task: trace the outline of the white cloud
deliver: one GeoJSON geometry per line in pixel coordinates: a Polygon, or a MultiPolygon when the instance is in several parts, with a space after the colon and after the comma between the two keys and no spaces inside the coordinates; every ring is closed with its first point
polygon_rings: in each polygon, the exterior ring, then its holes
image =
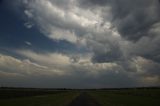
{"type": "Polygon", "coordinates": [[[41,54],[36,53],[32,51],[26,50],[21,50],[16,52],[18,52],[18,53],[37,62],[44,64],[51,65],[69,65],[70,63],[70,58],[62,54],[55,53],[41,54]]]}
{"type": "Polygon", "coordinates": [[[48,36],[53,39],[58,40],[66,40],[73,43],[76,43],[78,38],[77,37],[74,32],[72,32],[69,30],[65,30],[58,28],[57,28],[53,26],[49,28],[51,28],[50,32],[51,31],[49,35],[48,36]]]}
{"type": "Polygon", "coordinates": [[[33,15],[30,11],[26,10],[24,12],[27,17],[29,18],[33,18],[33,15]]]}
{"type": "MultiPolygon", "coordinates": [[[[97,8],[90,10],[92,9],[85,9],[78,6],[78,1],[74,0],[64,0],[60,2],[56,0],[35,0],[27,3],[24,5],[28,8],[25,11],[25,13],[28,17],[33,19],[34,20],[36,24],[38,24],[40,30],[47,36],[52,39],[61,40],[66,40],[73,43],[77,43],[79,38],[79,36],[83,36],[87,34],[85,33],[89,33],[93,36],[97,36],[100,34],[106,35],[107,32],[109,36],[119,36],[118,32],[112,29],[111,27],[112,27],[110,22],[109,20],[104,22],[102,15],[102,10],[106,10],[110,15],[109,10],[109,9],[107,6],[105,9],[97,8]]],[[[84,39],[86,39],[86,37],[81,38],[84,39]]]]}
{"type": "Polygon", "coordinates": [[[0,71],[3,71],[0,73],[4,72],[2,73],[11,73],[7,75],[10,75],[12,72],[12,74],[16,73],[14,74],[29,75],[41,75],[39,74],[44,73],[47,68],[46,66],[43,66],[36,63],[34,63],[29,60],[22,60],[14,58],[15,57],[0,54],[0,71]]]}
{"type": "Polygon", "coordinates": [[[23,24],[25,25],[24,26],[29,29],[33,27],[35,25],[33,23],[27,22],[23,24]]]}
{"type": "Polygon", "coordinates": [[[25,45],[26,44],[30,46],[32,45],[32,43],[28,41],[25,41],[25,45]]]}
{"type": "Polygon", "coordinates": [[[159,64],[151,60],[147,59],[143,57],[138,56],[133,58],[132,57],[132,61],[131,63],[134,68],[135,66],[134,71],[135,71],[134,74],[136,78],[137,78],[140,83],[141,81],[141,84],[148,86],[152,85],[156,85],[159,84],[160,79],[159,75],[160,71],[159,73],[160,66],[159,64]]]}
{"type": "Polygon", "coordinates": [[[101,75],[101,72],[114,71],[118,71],[120,67],[118,64],[114,63],[92,63],[91,57],[92,55],[90,54],[82,55],[75,57],[73,57],[69,55],[55,53],[43,54],[39,54],[32,51],[24,50],[20,50],[16,52],[30,59],[35,61],[40,64],[45,64],[43,65],[48,66],[49,70],[54,70],[60,73],[63,73],[63,75],[72,75],[79,71],[86,73],[89,75],[94,75],[92,74],[96,75],[94,76],[101,75]],[[115,69],[117,70],[114,70],[115,69]]]}
{"type": "MultiPolygon", "coordinates": [[[[16,72],[16,74],[22,74],[23,71],[30,75],[38,72],[42,75],[52,76],[56,77],[62,76],[71,80],[70,78],[74,79],[79,78],[79,80],[83,80],[86,78],[90,79],[95,78],[100,78],[96,81],[102,81],[104,85],[106,82],[111,80],[116,84],[120,83],[118,79],[115,83],[116,77],[117,76],[123,84],[127,80],[133,80],[137,83],[139,80],[140,85],[147,84],[152,85],[152,83],[157,84],[159,80],[159,76],[160,74],[158,70],[160,69],[159,61],[160,57],[159,52],[159,44],[160,38],[159,33],[160,23],[154,23],[153,25],[154,20],[158,21],[159,16],[157,13],[158,8],[154,0],[150,7],[150,3],[152,3],[148,0],[145,5],[145,0],[138,2],[134,2],[131,7],[123,5],[127,2],[130,6],[130,1],[126,1],[120,0],[118,4],[114,1],[107,2],[107,5],[101,4],[106,1],[96,1],[89,3],[91,0],[87,1],[83,0],[85,4],[79,4],[80,0],[17,0],[24,3],[25,9],[23,12],[26,16],[28,21],[23,24],[28,28],[32,28],[34,24],[46,37],[55,40],[65,40],[72,43],[78,49],[82,47],[83,50],[79,53],[75,54],[75,52],[73,52],[66,54],[60,50],[56,52],[37,52],[30,50],[17,50],[16,53],[27,59],[18,59],[11,56],[1,55],[4,59],[0,64],[1,70],[6,70],[9,72],[16,72]],[[156,16],[154,17],[144,18],[146,17],[140,18],[144,15],[150,15],[156,16]],[[117,7],[121,8],[126,7],[119,12],[117,7]],[[140,3],[136,9],[134,5],[137,5],[137,3],[140,3]],[[7,68],[7,65],[8,65],[14,68],[7,68]],[[143,8],[139,8],[141,4],[143,8]],[[150,12],[145,11],[150,9],[150,12]]],[[[28,45],[32,45],[32,43],[25,41],[24,43],[28,45]]],[[[8,75],[16,75],[12,73],[7,74],[8,75]]],[[[0,73],[4,76],[4,71],[0,73]]],[[[82,81],[81,84],[85,82],[82,81]]],[[[128,85],[131,83],[129,81],[128,85]]]]}

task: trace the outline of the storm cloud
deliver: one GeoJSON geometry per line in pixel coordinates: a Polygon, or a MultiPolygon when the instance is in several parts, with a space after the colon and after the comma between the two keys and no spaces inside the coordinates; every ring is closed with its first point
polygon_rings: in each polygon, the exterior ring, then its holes
{"type": "MultiPolygon", "coordinates": [[[[22,17],[18,20],[23,20],[21,23],[24,27],[23,31],[26,32],[30,31],[29,35],[30,39],[26,39],[25,33],[17,42],[23,42],[23,46],[16,48],[13,43],[13,48],[9,48],[9,43],[12,39],[4,37],[7,32],[2,33],[2,37],[3,45],[0,49],[1,54],[0,57],[0,76],[2,76],[3,81],[0,82],[9,86],[13,85],[18,86],[20,82],[15,82],[20,79],[24,82],[23,86],[33,86],[39,80],[46,83],[37,84],[38,87],[65,87],[78,88],[123,87],[146,86],[159,86],[160,82],[160,47],[159,49],[160,41],[160,4],[159,0],[84,0],[15,0],[15,2],[6,2],[7,5],[3,4],[3,5],[8,6],[9,10],[17,16],[22,17]],[[14,83],[8,83],[12,77],[15,81],[14,83]],[[38,33],[31,33],[35,28],[38,33]],[[39,49],[33,49],[34,46],[39,49]]],[[[19,37],[19,33],[14,34],[14,38],[19,37]]],[[[11,31],[7,36],[12,35],[11,31]]]]}

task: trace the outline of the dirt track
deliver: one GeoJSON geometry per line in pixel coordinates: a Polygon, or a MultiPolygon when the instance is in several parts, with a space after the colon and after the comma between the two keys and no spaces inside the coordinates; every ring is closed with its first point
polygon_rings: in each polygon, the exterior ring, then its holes
{"type": "Polygon", "coordinates": [[[68,106],[100,106],[95,100],[86,93],[81,93],[76,99],[72,101],[72,103],[68,106]]]}

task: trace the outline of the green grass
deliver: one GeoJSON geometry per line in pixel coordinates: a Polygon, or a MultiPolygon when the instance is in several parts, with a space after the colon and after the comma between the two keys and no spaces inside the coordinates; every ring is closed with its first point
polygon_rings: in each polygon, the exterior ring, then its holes
{"type": "Polygon", "coordinates": [[[94,91],[89,93],[92,97],[96,99],[98,103],[99,102],[102,106],[160,106],[160,90],[121,90],[117,91],[94,91]]]}
{"type": "Polygon", "coordinates": [[[47,95],[43,95],[30,97],[19,98],[11,99],[0,100],[0,106],[65,106],[69,104],[73,99],[79,95],[79,93],[77,92],[72,91],[70,92],[60,93],[47,95]]]}

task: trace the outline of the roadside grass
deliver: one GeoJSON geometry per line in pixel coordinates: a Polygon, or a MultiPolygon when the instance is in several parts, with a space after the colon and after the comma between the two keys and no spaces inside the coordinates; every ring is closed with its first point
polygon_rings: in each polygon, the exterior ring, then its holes
{"type": "Polygon", "coordinates": [[[9,99],[0,100],[0,106],[65,106],[71,103],[73,99],[75,99],[79,94],[79,93],[74,91],[70,91],[70,92],[59,93],[55,94],[43,95],[28,97],[21,98],[9,99]]]}
{"type": "Polygon", "coordinates": [[[103,106],[160,106],[160,90],[117,90],[115,91],[94,91],[88,93],[103,106]]]}

